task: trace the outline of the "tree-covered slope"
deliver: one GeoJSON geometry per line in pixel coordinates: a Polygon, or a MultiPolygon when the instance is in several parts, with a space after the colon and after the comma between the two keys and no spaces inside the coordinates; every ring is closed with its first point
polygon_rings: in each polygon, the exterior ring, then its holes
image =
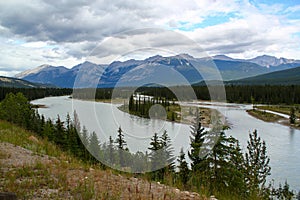
{"type": "Polygon", "coordinates": [[[235,84],[254,85],[267,85],[265,84],[272,85],[300,85],[300,67],[295,67],[297,68],[288,69],[280,71],[273,72],[248,78],[231,81],[227,82],[230,84],[235,84]]]}

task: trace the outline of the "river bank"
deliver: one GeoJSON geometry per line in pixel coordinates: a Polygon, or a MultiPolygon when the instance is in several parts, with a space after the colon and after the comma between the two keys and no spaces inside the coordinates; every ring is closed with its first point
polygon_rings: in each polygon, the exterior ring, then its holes
{"type": "Polygon", "coordinates": [[[295,113],[295,123],[290,123],[290,117],[289,113],[290,107],[284,106],[285,107],[278,106],[274,106],[258,105],[260,106],[255,106],[251,109],[246,110],[247,113],[252,116],[263,121],[268,122],[276,123],[293,128],[299,129],[300,131],[300,121],[299,116],[300,118],[300,114],[299,112],[295,113]]]}

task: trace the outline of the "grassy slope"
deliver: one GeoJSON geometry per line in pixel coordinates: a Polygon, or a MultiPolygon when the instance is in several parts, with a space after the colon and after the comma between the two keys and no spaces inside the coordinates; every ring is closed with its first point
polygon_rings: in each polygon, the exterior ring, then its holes
{"type": "Polygon", "coordinates": [[[37,198],[44,199],[201,199],[198,194],[194,193],[180,191],[174,188],[159,184],[150,182],[143,179],[137,179],[127,174],[122,176],[110,170],[102,170],[97,166],[91,166],[84,163],[62,151],[56,146],[46,140],[38,138],[32,133],[6,122],[0,121],[0,175],[0,191],[7,191],[17,193],[19,199],[33,199],[37,198]]]}

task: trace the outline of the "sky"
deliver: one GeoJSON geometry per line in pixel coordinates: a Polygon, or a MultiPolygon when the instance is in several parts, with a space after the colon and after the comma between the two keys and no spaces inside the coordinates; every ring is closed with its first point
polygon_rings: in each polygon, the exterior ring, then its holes
{"type": "Polygon", "coordinates": [[[300,0],[294,0],[184,0],[165,0],[161,1],[155,0],[149,1],[123,0],[58,0],[54,1],[42,0],[11,0],[9,1],[0,1],[0,75],[12,76],[27,69],[31,69],[43,64],[71,67],[87,60],[93,60],[91,55],[97,57],[96,61],[100,64],[109,63],[117,59],[140,58],[153,54],[199,53],[194,55],[206,55],[210,56],[222,54],[236,58],[252,58],[263,54],[294,59],[300,59],[300,0]],[[191,48],[191,43],[198,45],[199,49],[191,48]]]}

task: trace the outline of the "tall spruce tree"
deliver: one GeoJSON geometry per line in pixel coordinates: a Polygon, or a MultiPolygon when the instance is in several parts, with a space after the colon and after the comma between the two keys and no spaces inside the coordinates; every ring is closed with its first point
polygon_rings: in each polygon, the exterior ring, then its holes
{"type": "Polygon", "coordinates": [[[248,189],[250,196],[258,196],[256,195],[262,196],[264,192],[266,180],[268,175],[270,175],[271,168],[269,165],[270,160],[267,154],[267,151],[265,141],[262,141],[260,137],[258,136],[257,131],[256,129],[254,132],[249,134],[249,140],[247,143],[247,151],[245,155],[245,171],[246,176],[245,178],[248,189]]]}
{"type": "Polygon", "coordinates": [[[201,124],[201,120],[199,110],[200,109],[196,109],[195,117],[193,123],[190,128],[191,128],[190,145],[190,150],[188,153],[188,155],[191,161],[191,165],[192,171],[197,171],[199,168],[199,166],[201,163],[205,158],[201,157],[201,154],[200,149],[203,144],[206,134],[207,136],[207,131],[203,128],[201,124]]]}
{"type": "Polygon", "coordinates": [[[174,149],[172,145],[170,137],[168,135],[166,129],[160,138],[161,142],[162,154],[162,160],[165,161],[165,164],[168,171],[173,172],[175,171],[175,162],[174,149]]]}
{"type": "Polygon", "coordinates": [[[117,143],[118,153],[119,157],[119,161],[120,167],[124,167],[125,165],[125,153],[124,155],[125,148],[126,144],[127,146],[125,139],[124,140],[124,135],[122,130],[119,126],[118,133],[115,143],[117,143]]]}
{"type": "Polygon", "coordinates": [[[94,157],[95,159],[94,159],[92,159],[95,163],[95,160],[96,158],[98,161],[100,158],[100,142],[99,142],[97,134],[94,132],[93,131],[89,139],[89,144],[88,149],[89,151],[94,157]]]}
{"type": "Polygon", "coordinates": [[[208,133],[208,137],[206,138],[208,142],[204,142],[203,147],[208,146],[210,150],[207,154],[204,162],[203,160],[202,170],[205,170],[205,176],[209,184],[209,188],[211,193],[222,190],[240,195],[245,193],[245,186],[243,176],[243,170],[242,166],[237,162],[242,162],[243,158],[240,147],[239,147],[236,139],[232,137],[226,137],[224,130],[220,130],[220,132],[214,132],[218,130],[211,130],[213,131],[208,133]]]}
{"type": "Polygon", "coordinates": [[[149,155],[151,166],[152,174],[151,172],[152,179],[157,180],[162,180],[163,178],[163,173],[160,171],[158,170],[164,167],[164,163],[161,158],[162,158],[162,145],[159,137],[157,133],[156,132],[152,138],[151,137],[150,147],[148,148],[150,151],[149,155]]]}

